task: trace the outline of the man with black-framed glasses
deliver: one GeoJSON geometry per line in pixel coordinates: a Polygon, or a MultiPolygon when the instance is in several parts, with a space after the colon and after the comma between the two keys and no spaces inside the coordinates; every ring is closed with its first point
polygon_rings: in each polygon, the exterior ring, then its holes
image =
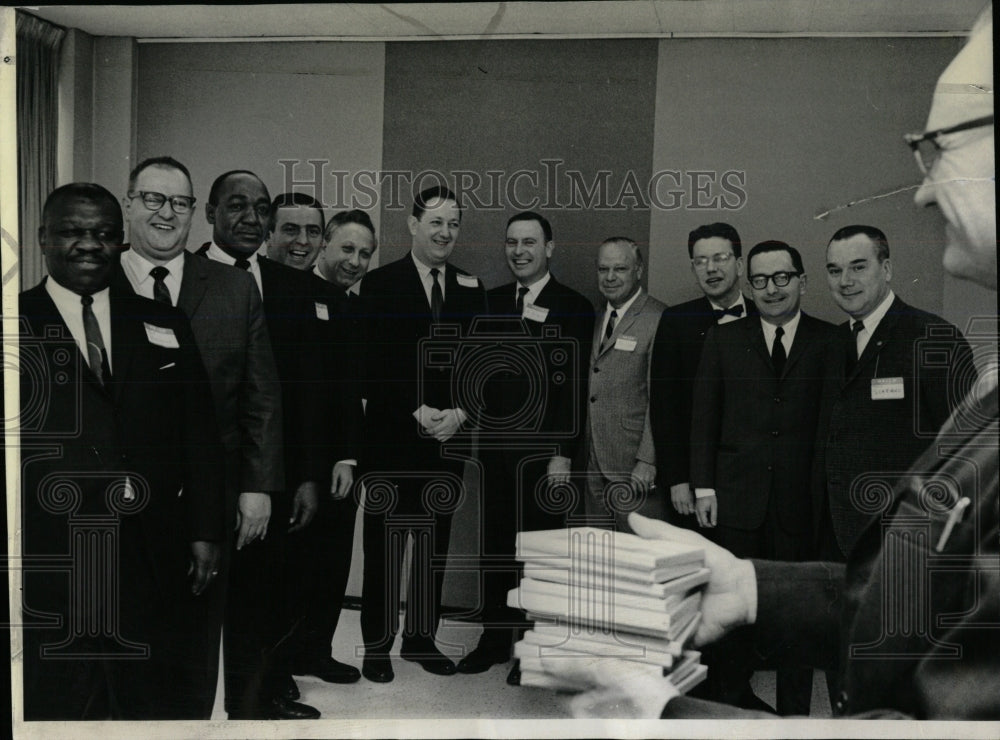
{"type": "Polygon", "coordinates": [[[880,474],[876,471],[904,471],[925,449],[928,435],[940,428],[976,377],[969,345],[954,324],[903,302],[891,288],[893,269],[887,237],[880,229],[865,224],[841,227],[830,240],[826,254],[826,277],[834,301],[850,318],[838,328],[838,338],[828,366],[814,484],[814,524],[820,557],[843,563],[864,527],[879,514],[872,509],[869,492],[891,484],[895,472],[880,474]]]}
{"type": "MultiPolygon", "coordinates": [[[[792,561],[804,561],[811,555],[812,533],[809,486],[827,351],[835,327],[800,311],[800,303],[808,282],[798,250],[781,241],[765,241],[754,246],[747,258],[748,281],[759,318],[716,326],[708,330],[694,387],[691,441],[691,477],[699,526],[710,530],[712,539],[739,557],[762,557],[792,561]]],[[[720,682],[724,702],[741,703],[740,695],[725,696],[726,689],[742,688],[752,672],[745,642],[735,637],[726,651],[719,646],[712,653],[715,663],[711,669],[726,679],[720,682]]],[[[777,712],[782,715],[810,713],[812,671],[786,667],[777,674],[777,712]]]]}

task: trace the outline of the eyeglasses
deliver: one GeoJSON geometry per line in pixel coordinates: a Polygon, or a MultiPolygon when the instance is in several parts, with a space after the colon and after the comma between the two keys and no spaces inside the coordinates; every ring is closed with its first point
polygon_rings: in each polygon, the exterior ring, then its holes
{"type": "Polygon", "coordinates": [[[994,121],[994,116],[990,115],[968,121],[949,127],[919,134],[904,134],[904,139],[914,153],[917,164],[922,174],[926,176],[930,171],[940,156],[941,152],[948,148],[943,146],[936,140],[941,136],[991,125],[994,121]]]}
{"type": "Polygon", "coordinates": [[[802,273],[796,272],[782,272],[776,272],[770,275],[753,275],[748,278],[751,285],[754,289],[761,290],[765,289],[770,279],[776,287],[786,287],[790,282],[793,277],[797,277],[802,273]]]}
{"type": "Polygon", "coordinates": [[[710,257],[699,257],[691,259],[691,264],[697,269],[705,269],[710,261],[714,266],[719,267],[728,263],[735,255],[731,252],[727,253],[718,253],[714,254],[710,257]]]}
{"type": "Polygon", "coordinates": [[[153,211],[157,211],[161,209],[165,203],[169,200],[171,207],[175,214],[186,214],[192,210],[196,199],[190,196],[173,195],[169,197],[159,192],[145,191],[133,191],[128,193],[129,198],[140,198],[147,209],[153,211]]]}

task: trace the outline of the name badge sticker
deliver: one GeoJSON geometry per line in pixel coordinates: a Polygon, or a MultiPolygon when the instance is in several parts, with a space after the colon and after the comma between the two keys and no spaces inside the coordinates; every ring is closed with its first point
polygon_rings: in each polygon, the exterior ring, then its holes
{"type": "Polygon", "coordinates": [[[459,285],[472,288],[478,287],[479,283],[477,276],[472,275],[455,274],[459,285]]]}
{"type": "Polygon", "coordinates": [[[614,347],[615,350],[630,352],[634,351],[637,345],[637,341],[634,337],[626,336],[621,336],[616,341],[614,347]]]}
{"type": "Polygon", "coordinates": [[[545,322],[549,313],[549,309],[537,306],[533,304],[529,304],[524,307],[523,314],[523,318],[529,320],[541,323],[545,322]]]}
{"type": "Polygon", "coordinates": [[[144,322],[144,326],[147,336],[148,341],[153,344],[159,346],[172,349],[179,348],[179,343],[172,329],[165,327],[161,327],[148,323],[144,322]]]}
{"type": "Polygon", "coordinates": [[[888,377],[886,378],[873,378],[871,382],[871,397],[872,401],[904,399],[904,379],[901,377],[888,377]]]}
{"type": "Polygon", "coordinates": [[[315,302],[316,317],[321,320],[325,321],[329,321],[329,316],[328,307],[323,303],[319,302],[315,302]]]}

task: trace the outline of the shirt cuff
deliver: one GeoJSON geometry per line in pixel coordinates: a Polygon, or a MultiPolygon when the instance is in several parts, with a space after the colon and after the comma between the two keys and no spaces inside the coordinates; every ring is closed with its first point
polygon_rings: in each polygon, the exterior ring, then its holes
{"type": "Polygon", "coordinates": [[[353,466],[357,465],[357,459],[345,459],[343,460],[338,460],[336,464],[345,464],[353,466]]]}
{"type": "Polygon", "coordinates": [[[712,496],[716,496],[716,492],[714,488],[695,488],[695,495],[696,499],[705,498],[712,496]]]}

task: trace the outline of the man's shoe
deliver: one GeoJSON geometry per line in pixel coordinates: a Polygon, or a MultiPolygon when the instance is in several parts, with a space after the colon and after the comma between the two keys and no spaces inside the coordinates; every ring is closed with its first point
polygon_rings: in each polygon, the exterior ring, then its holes
{"type": "Polygon", "coordinates": [[[277,679],[278,686],[276,692],[277,696],[288,701],[297,701],[300,697],[300,692],[292,676],[288,674],[284,674],[277,679]]]}
{"type": "Polygon", "coordinates": [[[405,660],[418,663],[424,670],[436,675],[448,676],[456,673],[456,665],[431,643],[429,644],[422,644],[418,647],[411,647],[403,646],[400,655],[405,660]]]}
{"type": "Polygon", "coordinates": [[[521,682],[521,673],[519,660],[515,660],[514,664],[506,678],[506,684],[513,686],[519,686],[521,682]]]}
{"type": "Polygon", "coordinates": [[[361,677],[361,672],[355,667],[338,661],[328,656],[318,660],[299,663],[293,669],[292,673],[296,675],[310,675],[318,677],[324,681],[330,683],[345,684],[357,682],[361,677]]]}
{"type": "Polygon", "coordinates": [[[265,703],[262,713],[265,719],[294,720],[313,720],[321,717],[320,711],[311,706],[279,697],[275,697],[269,702],[265,703]]]}
{"type": "Polygon", "coordinates": [[[363,660],[361,672],[364,677],[371,681],[379,683],[387,683],[393,681],[394,675],[390,658],[386,655],[376,656],[366,656],[363,660]]]}
{"type": "Polygon", "coordinates": [[[472,674],[481,673],[486,671],[495,664],[506,663],[510,656],[494,648],[479,645],[472,651],[460,660],[457,666],[457,672],[465,674],[472,674]]]}

